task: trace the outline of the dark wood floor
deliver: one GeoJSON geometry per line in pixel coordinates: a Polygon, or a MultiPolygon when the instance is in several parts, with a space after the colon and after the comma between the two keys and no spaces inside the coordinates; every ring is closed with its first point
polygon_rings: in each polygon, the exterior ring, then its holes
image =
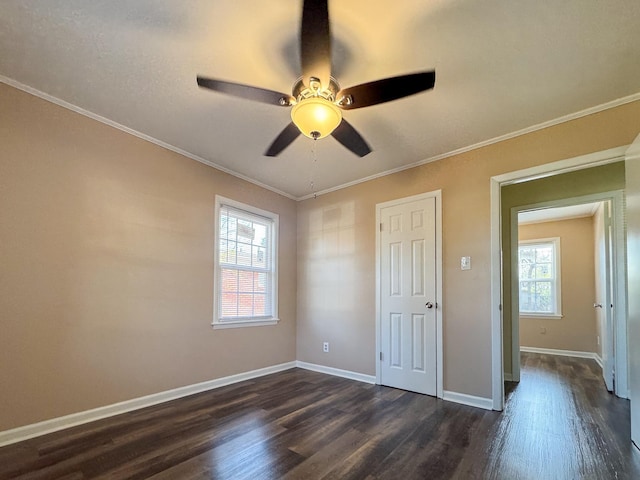
{"type": "Polygon", "coordinates": [[[503,414],[445,402],[426,396],[296,369],[249,381],[0,448],[0,478],[49,479],[82,479],[86,478],[139,479],[341,479],[640,479],[640,455],[629,442],[629,404],[605,391],[596,363],[588,360],[523,353],[522,381],[510,390],[507,406],[503,414]]]}

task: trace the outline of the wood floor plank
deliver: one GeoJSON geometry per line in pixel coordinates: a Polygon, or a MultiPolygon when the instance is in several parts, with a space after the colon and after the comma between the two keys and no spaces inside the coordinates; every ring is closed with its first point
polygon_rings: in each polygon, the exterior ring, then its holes
{"type": "Polygon", "coordinates": [[[371,385],[299,369],[294,369],[201,393],[0,448],[0,479],[147,479],[160,480],[227,479],[339,479],[343,480],[418,479],[544,479],[640,479],[640,452],[630,443],[629,402],[616,397],[605,390],[600,368],[592,360],[524,353],[522,357],[521,383],[506,383],[507,401],[505,412],[486,411],[388,387],[371,385]]]}

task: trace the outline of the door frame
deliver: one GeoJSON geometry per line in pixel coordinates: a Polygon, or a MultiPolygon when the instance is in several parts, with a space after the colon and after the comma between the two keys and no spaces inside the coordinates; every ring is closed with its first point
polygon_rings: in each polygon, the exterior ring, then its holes
{"type": "Polygon", "coordinates": [[[442,197],[441,190],[433,191],[376,204],[375,240],[376,264],[376,332],[375,336],[376,346],[375,358],[376,372],[376,384],[381,385],[380,351],[382,353],[381,336],[381,300],[381,249],[381,212],[384,208],[429,198],[435,198],[435,251],[436,263],[435,267],[436,275],[435,283],[436,289],[436,377],[436,398],[443,398],[443,325],[442,276],[442,197]]]}
{"type": "Polygon", "coordinates": [[[500,411],[504,409],[504,387],[503,354],[502,282],[501,205],[501,187],[508,184],[517,183],[606,164],[624,160],[628,145],[549,163],[525,169],[513,171],[490,177],[490,217],[491,239],[490,244],[491,254],[491,347],[492,395],[493,409],[500,411]]]}
{"type": "MultiPolygon", "coordinates": [[[[625,243],[623,219],[623,190],[611,191],[566,198],[513,207],[511,209],[511,272],[512,336],[511,340],[512,358],[512,381],[520,382],[520,374],[519,309],[513,308],[519,303],[518,290],[518,213],[523,211],[610,201],[612,210],[611,220],[613,239],[612,245],[606,240],[608,250],[607,255],[611,254],[613,278],[607,273],[608,282],[607,289],[612,286],[613,296],[610,300],[614,307],[613,313],[609,320],[605,322],[609,339],[602,345],[603,355],[614,359],[615,383],[615,394],[620,397],[628,399],[627,372],[626,303],[626,264],[625,243]]],[[[606,298],[610,298],[607,292],[606,298]]]]}

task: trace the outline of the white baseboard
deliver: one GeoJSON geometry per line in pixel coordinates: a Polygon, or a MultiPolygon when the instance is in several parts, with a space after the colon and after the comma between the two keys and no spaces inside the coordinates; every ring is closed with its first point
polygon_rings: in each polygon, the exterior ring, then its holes
{"type": "Polygon", "coordinates": [[[135,410],[232,384],[275,373],[296,367],[296,361],[281,364],[207,381],[117,403],[40,422],[0,432],[0,447],[46,434],[135,410]]]}
{"type": "Polygon", "coordinates": [[[601,357],[601,356],[596,353],[594,353],[594,357],[593,357],[596,362],[597,362],[601,369],[603,369],[603,361],[601,357]]]}
{"type": "Polygon", "coordinates": [[[326,366],[299,361],[296,361],[296,366],[303,369],[345,378],[362,382],[371,384],[375,384],[376,380],[375,376],[360,373],[326,366]]]}
{"type": "Polygon", "coordinates": [[[552,349],[544,348],[532,347],[520,346],[520,352],[537,353],[581,358],[595,359],[600,365],[602,360],[598,361],[598,354],[594,352],[575,351],[569,350],[552,349]]]}
{"type": "Polygon", "coordinates": [[[461,404],[484,409],[487,410],[493,410],[493,400],[490,398],[479,397],[461,393],[449,391],[444,390],[443,395],[443,400],[449,401],[461,404]]]}

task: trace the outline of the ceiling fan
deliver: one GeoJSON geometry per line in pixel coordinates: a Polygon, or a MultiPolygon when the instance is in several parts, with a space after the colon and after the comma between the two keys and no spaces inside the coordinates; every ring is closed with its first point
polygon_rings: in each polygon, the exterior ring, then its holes
{"type": "Polygon", "coordinates": [[[355,154],[362,157],[371,152],[371,148],[358,132],[342,116],[341,110],[348,110],[370,106],[398,99],[433,88],[435,83],[435,71],[427,71],[387,78],[342,89],[331,75],[331,45],[328,0],[304,0],[301,25],[300,48],[302,75],[293,86],[291,95],[257,87],[198,76],[197,83],[201,87],[238,97],[284,107],[291,107],[291,121],[266,150],[265,156],[277,156],[298,137],[300,133],[315,140],[330,135],[355,154]]]}

